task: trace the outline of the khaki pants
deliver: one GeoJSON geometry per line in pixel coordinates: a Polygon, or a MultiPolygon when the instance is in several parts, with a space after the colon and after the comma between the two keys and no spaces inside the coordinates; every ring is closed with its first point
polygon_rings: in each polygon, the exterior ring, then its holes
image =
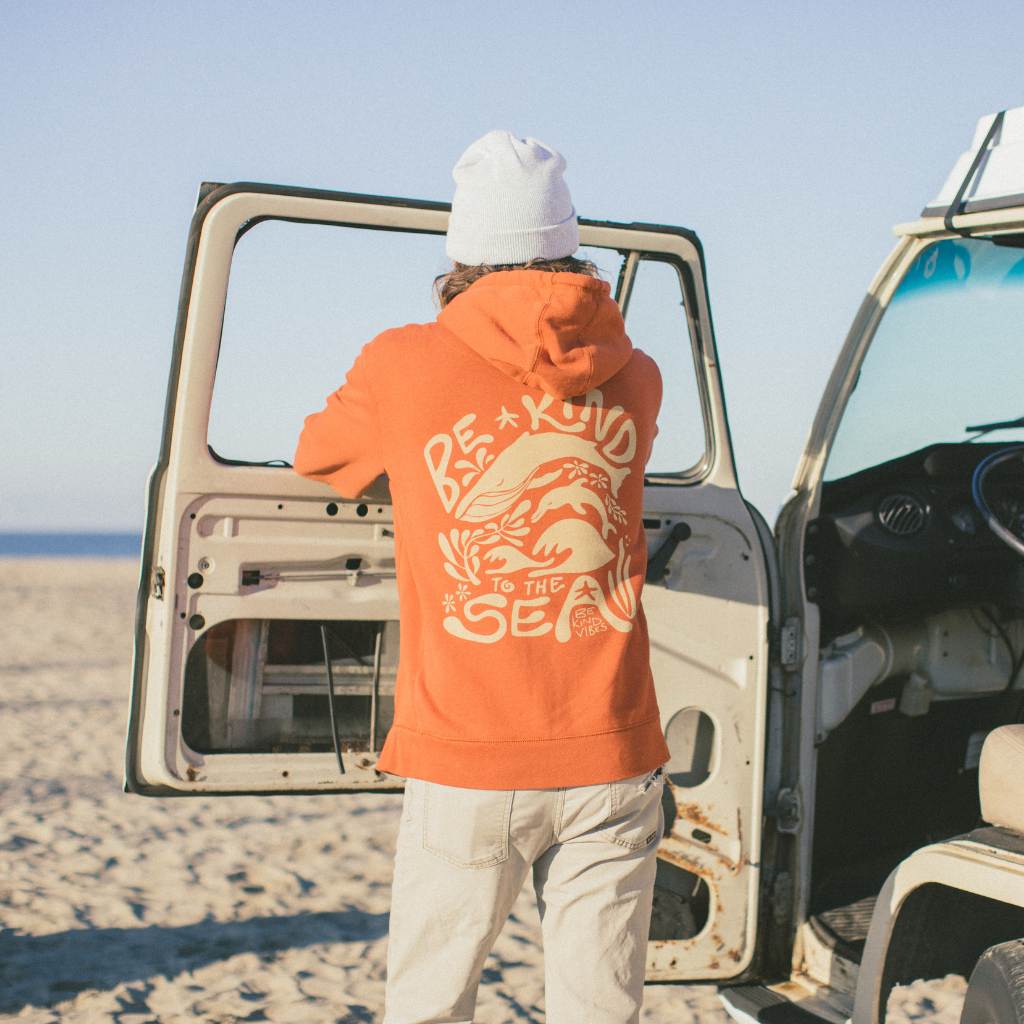
{"type": "Polygon", "coordinates": [[[658,846],[664,830],[662,765],[650,772],[608,783],[556,789],[487,790],[450,786],[413,778],[407,780],[395,859],[388,950],[384,1024],[472,1023],[482,968],[531,869],[543,934],[547,1024],[635,1024],[640,1018],[658,846]]]}

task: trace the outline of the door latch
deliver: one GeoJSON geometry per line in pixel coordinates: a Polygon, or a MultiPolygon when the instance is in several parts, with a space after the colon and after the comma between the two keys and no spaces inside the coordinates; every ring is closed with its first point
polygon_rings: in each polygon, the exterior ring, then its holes
{"type": "Polygon", "coordinates": [[[152,595],[155,599],[161,600],[164,598],[165,580],[165,570],[161,567],[156,567],[153,574],[152,595]]]}
{"type": "Polygon", "coordinates": [[[803,643],[802,624],[799,618],[793,617],[786,620],[782,626],[779,633],[780,645],[779,655],[781,664],[784,668],[795,668],[803,661],[803,643]]]}
{"type": "Polygon", "coordinates": [[[692,534],[692,530],[686,522],[676,522],[667,537],[654,554],[649,558],[644,582],[651,583],[660,583],[667,573],[670,560],[678,544],[688,539],[692,534]]]}

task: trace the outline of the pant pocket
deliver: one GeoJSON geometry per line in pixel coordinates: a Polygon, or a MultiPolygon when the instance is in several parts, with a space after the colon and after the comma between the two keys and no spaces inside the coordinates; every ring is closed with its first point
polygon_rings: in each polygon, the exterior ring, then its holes
{"type": "Polygon", "coordinates": [[[425,781],[421,783],[423,796],[422,847],[427,851],[456,866],[472,868],[488,867],[504,862],[509,856],[510,821],[514,790],[491,790],[452,786],[425,781]]]}
{"type": "Polygon", "coordinates": [[[662,765],[649,772],[609,783],[609,816],[604,826],[597,833],[601,838],[629,849],[640,849],[659,842],[663,834],[664,820],[661,804],[665,780],[662,765]]]}

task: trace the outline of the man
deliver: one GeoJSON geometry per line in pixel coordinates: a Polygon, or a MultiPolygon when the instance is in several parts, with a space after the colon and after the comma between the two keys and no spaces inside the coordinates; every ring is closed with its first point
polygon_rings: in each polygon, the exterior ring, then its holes
{"type": "Polygon", "coordinates": [[[640,603],[647,553],[642,518],[644,471],[656,433],[663,384],[654,360],[631,344],[618,307],[593,263],[576,259],[578,224],[559,153],[536,140],[494,130],[472,144],[458,161],[446,249],[454,268],[435,282],[441,309],[435,322],[388,329],[365,345],[324,410],[306,418],[294,461],[295,470],[353,499],[386,472],[392,497],[402,641],[393,720],[376,767],[406,780],[393,883],[384,1024],[472,1021],[482,967],[531,869],[544,937],[546,1017],[553,1024],[626,1024],[639,1020],[658,843],[664,830],[662,768],[669,759],[651,675],[646,621],[640,603]]]}

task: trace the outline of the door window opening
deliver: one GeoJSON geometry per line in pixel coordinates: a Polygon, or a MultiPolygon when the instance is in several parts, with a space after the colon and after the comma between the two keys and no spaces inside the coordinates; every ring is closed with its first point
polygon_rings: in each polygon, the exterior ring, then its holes
{"type": "MultiPolygon", "coordinates": [[[[438,312],[433,294],[434,278],[451,267],[444,254],[444,236],[420,232],[392,231],[266,218],[241,235],[234,250],[206,439],[212,455],[223,464],[289,466],[305,416],[321,406],[326,395],[340,386],[363,345],[389,326],[432,321],[438,312]]],[[[664,390],[659,426],[648,468],[649,475],[693,477],[707,450],[705,415],[683,289],[683,272],[674,262],[642,255],[636,266],[626,312],[626,328],[634,345],[653,357],[661,370],[664,390]]],[[[575,255],[594,262],[615,295],[628,254],[613,248],[585,245],[575,255]]]]}

